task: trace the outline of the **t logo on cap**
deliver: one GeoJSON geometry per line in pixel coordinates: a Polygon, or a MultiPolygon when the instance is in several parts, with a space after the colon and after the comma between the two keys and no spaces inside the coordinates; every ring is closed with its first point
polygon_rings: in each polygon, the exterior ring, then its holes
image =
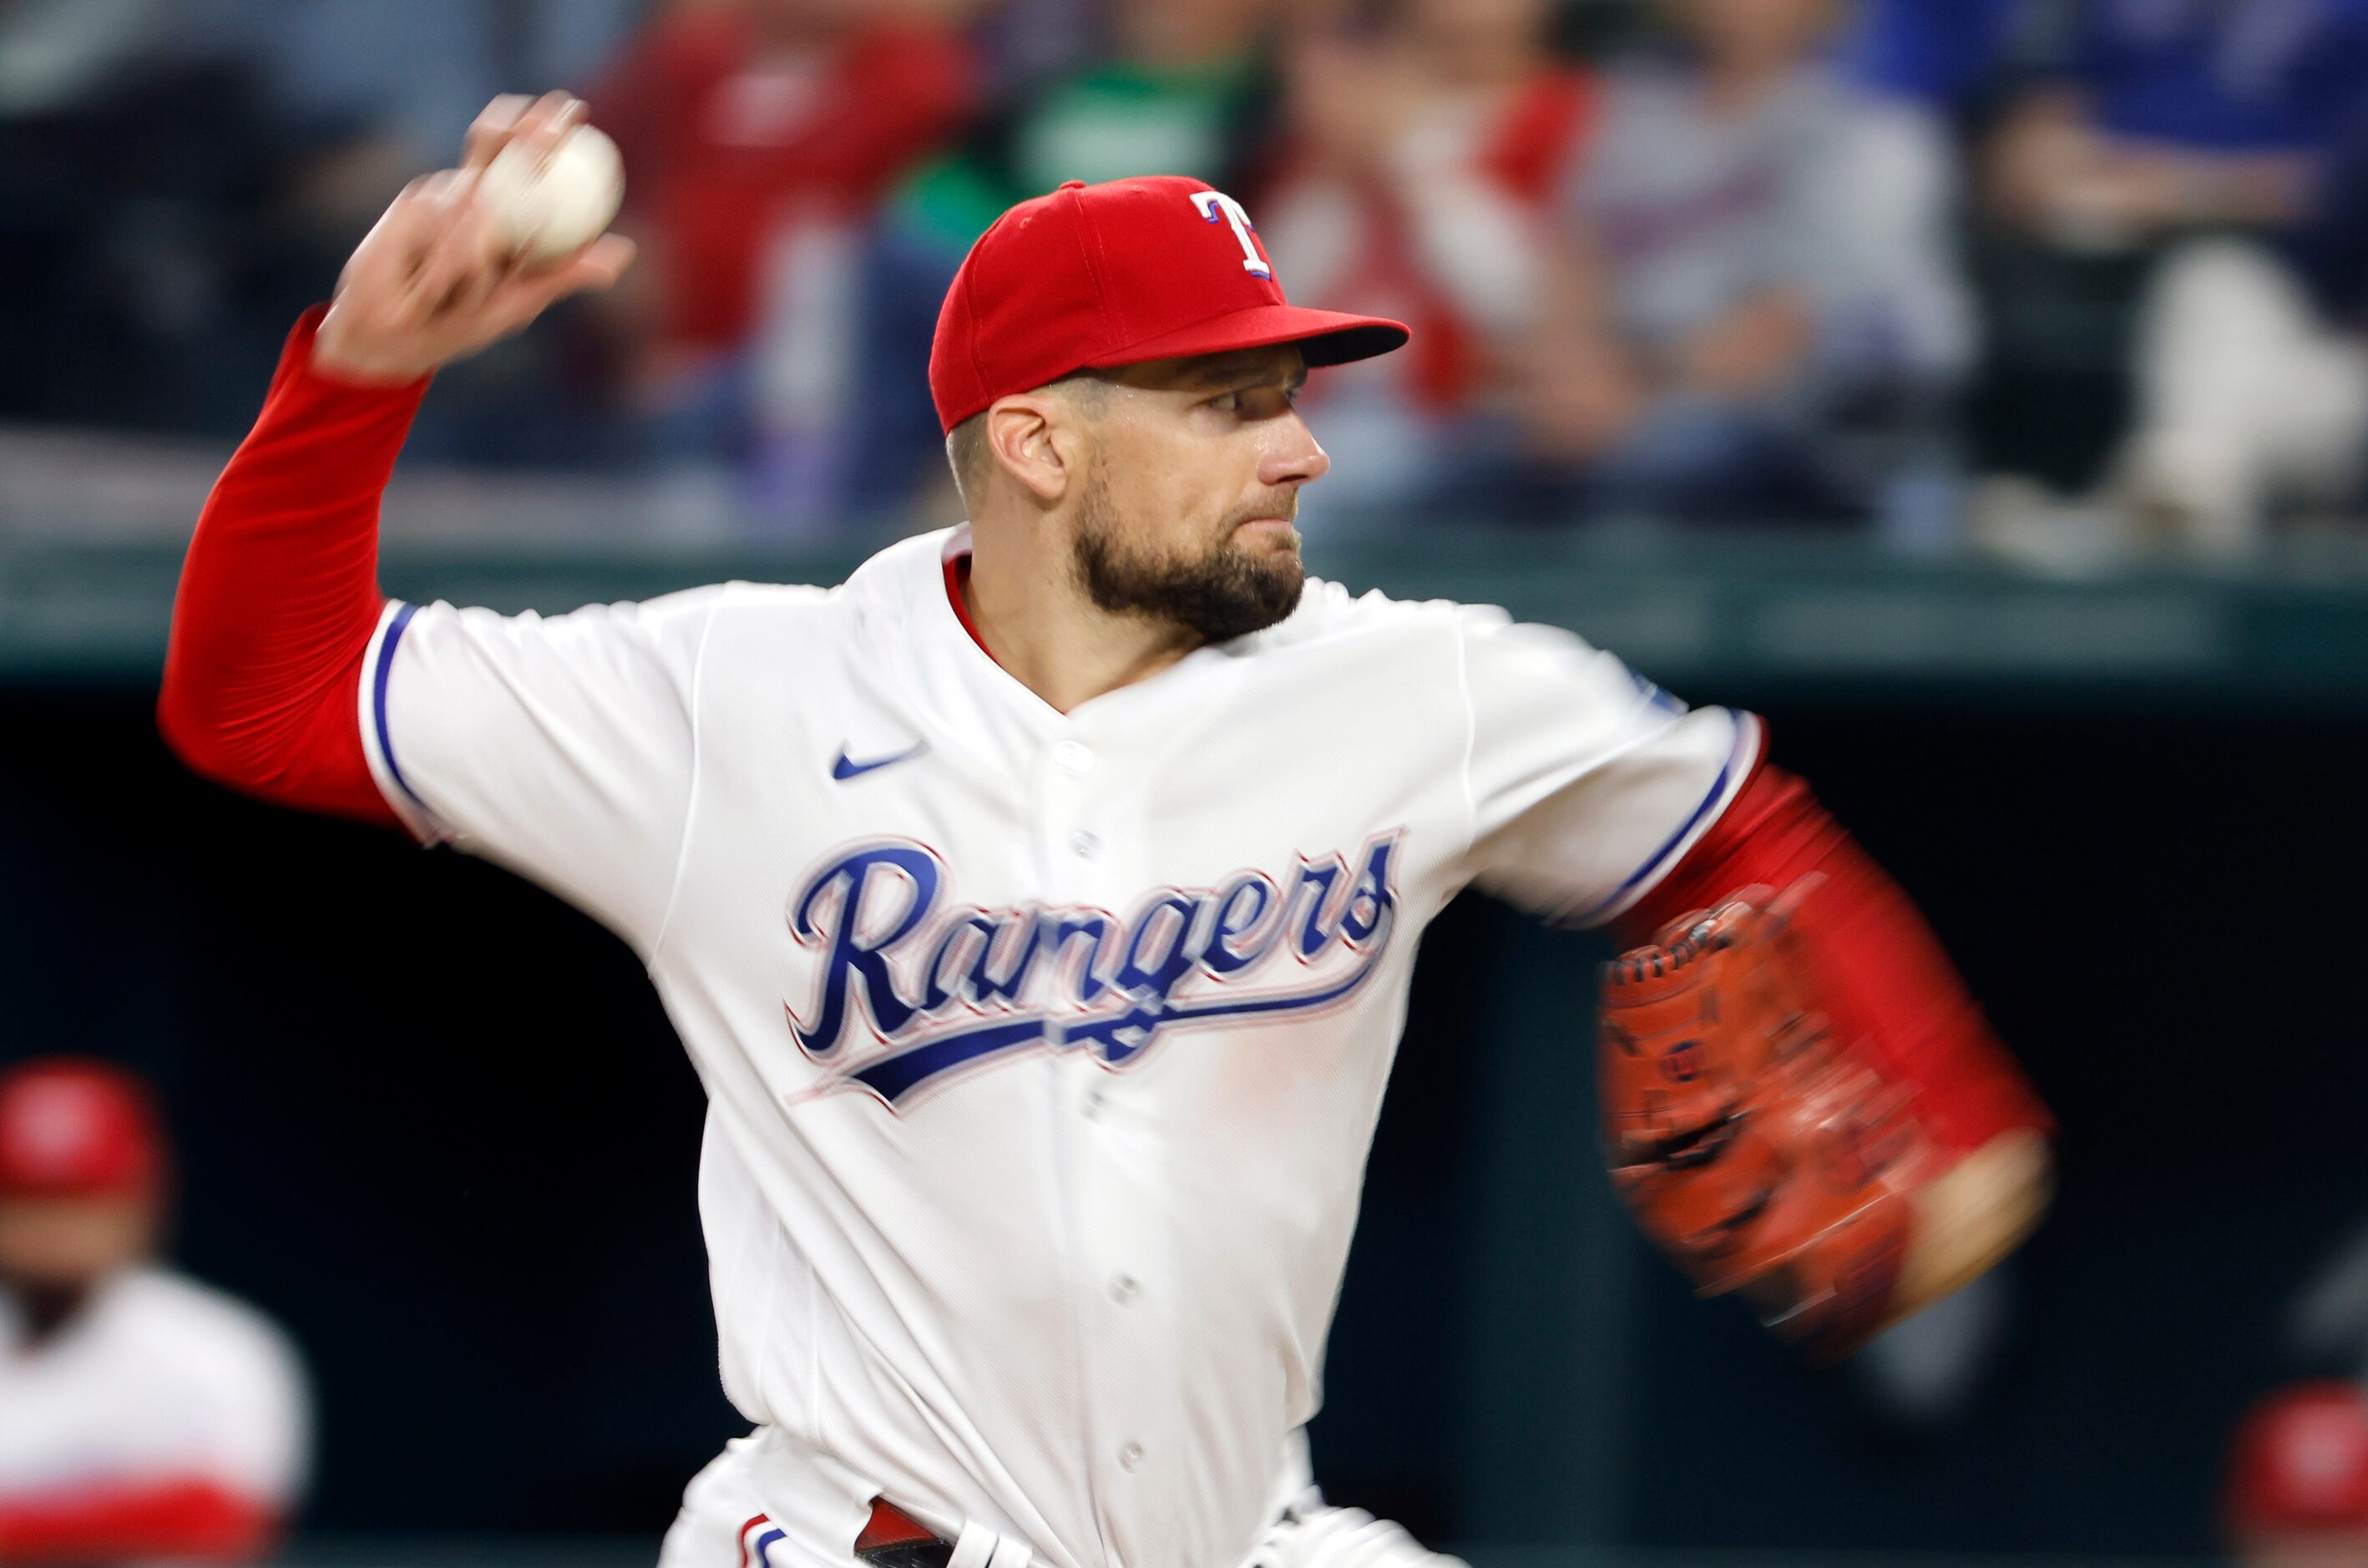
{"type": "Polygon", "coordinates": [[[1217,222],[1221,214],[1230,222],[1245,254],[1244,269],[1258,277],[1271,279],[1274,274],[1252,237],[1255,226],[1239,202],[1223,192],[1209,189],[1193,193],[1193,202],[1210,223],[1217,222]]]}
{"type": "Polygon", "coordinates": [[[1390,351],[1407,341],[1407,328],[1394,321],[1290,305],[1239,202],[1196,179],[1145,176],[1089,186],[1076,181],[1008,210],[973,245],[948,291],[937,325],[928,372],[941,426],[949,432],[1003,397],[1032,391],[1077,372],[1286,344],[1297,345],[1311,368],[1338,364],[1390,351]]]}

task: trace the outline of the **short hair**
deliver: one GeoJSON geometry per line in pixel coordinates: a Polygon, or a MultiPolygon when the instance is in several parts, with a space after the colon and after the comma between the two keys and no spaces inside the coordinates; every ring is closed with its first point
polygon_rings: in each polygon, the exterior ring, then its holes
{"type": "MultiPolygon", "coordinates": [[[[989,456],[986,438],[986,411],[983,411],[960,423],[947,435],[946,450],[956,485],[966,509],[974,509],[983,495],[989,472],[989,456]]],[[[1059,393],[1090,417],[1099,417],[1105,408],[1114,382],[1105,372],[1084,369],[1033,391],[1059,393]]]]}

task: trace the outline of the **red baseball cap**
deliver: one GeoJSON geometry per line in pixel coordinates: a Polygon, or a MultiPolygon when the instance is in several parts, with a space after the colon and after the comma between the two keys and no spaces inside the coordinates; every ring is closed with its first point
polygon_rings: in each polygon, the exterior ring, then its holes
{"type": "Polygon", "coordinates": [[[95,1061],[54,1057],[27,1063],[0,1074],[0,1198],[131,1196],[154,1193],[161,1184],[164,1165],[163,1135],[152,1096],[141,1081],[124,1070],[95,1061]]]}
{"type": "Polygon", "coordinates": [[[1404,346],[1411,335],[1400,322],[1290,305],[1247,215],[1233,199],[1198,180],[1164,175],[1088,185],[1077,180],[1009,209],[973,245],[950,289],[939,319],[929,364],[932,393],[943,427],[949,431],[1002,397],[1042,386],[1076,371],[1288,343],[1300,343],[1310,366],[1332,365],[1376,356],[1404,346]]]}
{"type": "Polygon", "coordinates": [[[2326,1381],[2302,1384],[2276,1392],[2258,1404],[2244,1422],[2236,1443],[2227,1503],[2230,1527],[2242,1533],[2368,1528],[2368,1396],[2349,1382],[2326,1381]]]}

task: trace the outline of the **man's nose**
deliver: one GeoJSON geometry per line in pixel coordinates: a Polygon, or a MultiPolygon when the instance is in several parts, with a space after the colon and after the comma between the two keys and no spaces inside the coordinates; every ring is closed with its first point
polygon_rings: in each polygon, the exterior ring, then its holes
{"type": "Polygon", "coordinates": [[[1292,411],[1278,433],[1281,437],[1262,463],[1259,474],[1260,483],[1271,486],[1309,483],[1325,476],[1330,466],[1330,459],[1300,415],[1292,411]]]}

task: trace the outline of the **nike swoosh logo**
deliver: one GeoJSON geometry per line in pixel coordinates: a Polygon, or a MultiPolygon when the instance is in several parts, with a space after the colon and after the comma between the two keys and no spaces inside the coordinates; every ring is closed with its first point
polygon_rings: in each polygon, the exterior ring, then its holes
{"type": "Polygon", "coordinates": [[[833,766],[832,776],[836,780],[846,781],[877,769],[905,760],[925,749],[926,743],[917,742],[906,749],[885,756],[861,761],[852,759],[843,745],[833,766]]]}

